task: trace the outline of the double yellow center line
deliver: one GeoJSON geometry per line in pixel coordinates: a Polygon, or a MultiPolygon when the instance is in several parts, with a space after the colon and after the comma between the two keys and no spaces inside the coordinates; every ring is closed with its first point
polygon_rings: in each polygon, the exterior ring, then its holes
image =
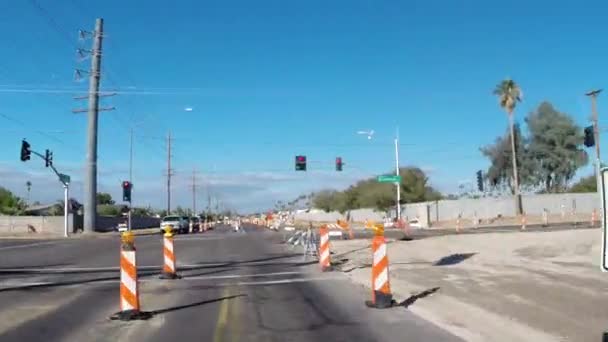
{"type": "MultiPolygon", "coordinates": [[[[213,342],[219,342],[226,341],[227,327],[230,327],[230,341],[235,342],[239,341],[240,334],[239,333],[239,318],[240,302],[239,298],[228,298],[221,301],[219,309],[217,322],[215,328],[213,342]]],[[[226,286],[222,292],[221,297],[231,297],[236,293],[235,289],[231,286],[226,286]]]]}

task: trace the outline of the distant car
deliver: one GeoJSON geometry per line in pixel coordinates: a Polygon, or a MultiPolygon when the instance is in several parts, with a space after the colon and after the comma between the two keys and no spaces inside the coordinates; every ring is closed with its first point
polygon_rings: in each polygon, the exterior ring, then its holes
{"type": "Polygon", "coordinates": [[[161,221],[160,227],[161,229],[161,233],[165,233],[165,227],[170,226],[172,227],[172,233],[180,233],[188,229],[188,223],[180,216],[165,216],[161,221]]]}
{"type": "Polygon", "coordinates": [[[192,224],[192,232],[199,232],[201,229],[201,221],[199,217],[192,217],[191,216],[190,221],[192,224]]]}
{"type": "Polygon", "coordinates": [[[416,218],[409,220],[409,226],[413,228],[422,228],[420,221],[416,218]]]}

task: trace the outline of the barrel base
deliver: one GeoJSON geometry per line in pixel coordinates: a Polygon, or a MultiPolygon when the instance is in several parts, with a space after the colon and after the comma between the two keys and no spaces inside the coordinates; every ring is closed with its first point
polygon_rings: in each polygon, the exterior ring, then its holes
{"type": "Polygon", "coordinates": [[[183,278],[179,275],[175,273],[172,273],[164,272],[158,277],[161,279],[169,279],[171,280],[176,279],[180,279],[183,278]]]}
{"type": "Polygon", "coordinates": [[[109,318],[112,320],[128,321],[135,320],[146,320],[152,317],[153,313],[136,310],[124,310],[126,311],[121,311],[116,313],[109,318]]]}
{"type": "Polygon", "coordinates": [[[382,309],[394,307],[396,302],[392,299],[392,294],[386,294],[378,291],[374,291],[375,301],[367,301],[365,302],[366,306],[373,308],[382,309]]]}

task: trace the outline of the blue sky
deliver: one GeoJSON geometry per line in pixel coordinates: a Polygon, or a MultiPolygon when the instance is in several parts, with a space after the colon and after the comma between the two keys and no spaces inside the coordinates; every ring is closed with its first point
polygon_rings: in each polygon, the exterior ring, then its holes
{"type": "MultiPolygon", "coordinates": [[[[244,210],[265,209],[277,200],[289,200],[304,192],[327,187],[341,188],[361,178],[393,169],[392,139],[398,126],[401,137],[401,165],[417,165],[428,171],[432,184],[444,192],[456,191],[459,181],[474,179],[475,171],[488,166],[477,149],[505,131],[507,120],[491,93],[496,82],[512,76],[524,90],[524,100],[515,113],[519,121],[545,99],[574,117],[580,126],[588,125],[590,102],[583,94],[590,89],[605,86],[607,48],[602,43],[608,31],[603,19],[608,8],[606,1],[389,1],[134,1],[130,4],[120,1],[30,0],[0,3],[0,115],[1,129],[0,170],[4,186],[24,196],[26,179],[33,181],[32,200],[50,201],[61,197],[62,190],[40,159],[25,163],[18,161],[19,139],[27,137],[35,150],[53,149],[56,167],[72,175],[74,196],[81,199],[85,144],[86,114],[73,114],[70,110],[87,105],[71,98],[87,90],[87,81],[73,82],[74,68],[89,69],[90,60],[78,61],[74,50],[79,46],[89,48],[90,40],[78,41],[78,29],[92,30],[95,17],[105,18],[102,89],[119,91],[117,96],[103,99],[103,106],[115,106],[117,110],[100,114],[99,143],[99,189],[120,196],[120,182],[128,176],[128,130],[135,126],[134,204],[165,207],[164,179],[166,154],[164,138],[170,129],[173,135],[174,203],[190,206],[192,169],[197,168],[198,200],[202,203],[208,189],[229,207],[244,210]],[[308,155],[309,171],[305,174],[292,171],[295,154],[308,155]],[[343,173],[333,171],[334,157],[341,156],[346,164],[343,173]],[[377,134],[371,142],[354,132],[373,128],[377,134]]],[[[600,97],[600,118],[606,107],[600,97]]],[[[589,166],[581,174],[591,173],[589,166]]]]}

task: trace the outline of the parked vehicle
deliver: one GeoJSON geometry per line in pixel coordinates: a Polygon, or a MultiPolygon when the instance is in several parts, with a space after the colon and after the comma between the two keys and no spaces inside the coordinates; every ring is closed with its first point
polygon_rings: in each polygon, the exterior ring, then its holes
{"type": "Polygon", "coordinates": [[[171,215],[173,216],[167,216],[163,218],[160,225],[161,233],[165,233],[165,227],[170,226],[172,227],[172,233],[181,233],[188,230],[188,224],[186,220],[185,221],[183,217],[177,216],[175,216],[171,215]]]}

